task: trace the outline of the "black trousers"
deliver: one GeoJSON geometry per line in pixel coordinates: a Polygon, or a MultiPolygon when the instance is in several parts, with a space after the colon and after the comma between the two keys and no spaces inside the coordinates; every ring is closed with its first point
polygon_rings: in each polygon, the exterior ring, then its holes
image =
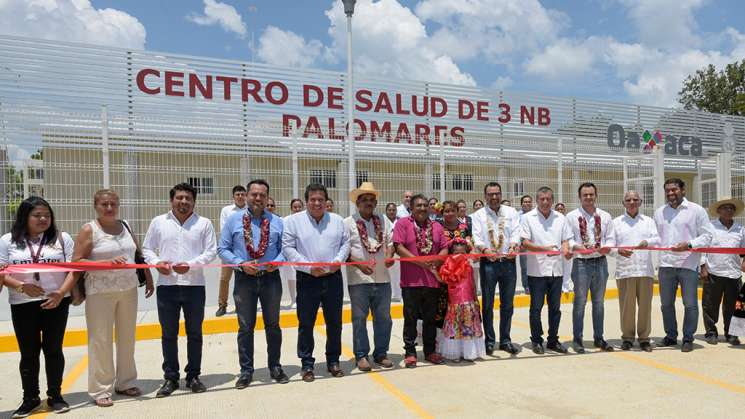
{"type": "Polygon", "coordinates": [[[729,339],[729,330],[730,322],[734,312],[736,300],[742,283],[741,278],[730,278],[709,274],[709,277],[703,282],[702,303],[703,318],[706,336],[718,336],[718,332],[716,324],[719,318],[719,310],[721,305],[725,336],[729,339]]]}
{"type": "Polygon", "coordinates": [[[435,352],[436,336],[436,324],[435,320],[440,292],[440,288],[418,287],[405,287],[401,289],[404,307],[404,324],[403,333],[405,356],[416,356],[416,348],[415,344],[417,336],[416,326],[419,318],[423,320],[422,336],[423,342],[423,350],[426,357],[435,352]]]}
{"type": "Polygon", "coordinates": [[[60,396],[65,362],[62,346],[69,312],[70,296],[62,299],[60,303],[56,308],[47,310],[40,307],[43,301],[36,301],[11,305],[11,311],[12,321],[21,356],[19,367],[23,389],[23,399],[29,399],[39,397],[39,391],[40,354],[42,350],[45,358],[45,367],[47,379],[47,396],[60,396]]]}
{"type": "Polygon", "coordinates": [[[297,303],[298,331],[297,354],[301,360],[302,370],[313,370],[315,362],[313,355],[314,345],[314,329],[319,307],[322,307],[326,330],[326,354],[327,367],[331,364],[337,364],[341,355],[342,318],[343,302],[343,278],[340,270],[322,277],[314,277],[304,272],[298,271],[296,275],[297,283],[297,303]]]}

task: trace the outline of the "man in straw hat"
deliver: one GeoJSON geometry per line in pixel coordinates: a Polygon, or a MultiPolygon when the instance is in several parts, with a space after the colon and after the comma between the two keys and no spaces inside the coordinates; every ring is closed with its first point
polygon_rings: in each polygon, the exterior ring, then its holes
{"type": "Polygon", "coordinates": [[[392,236],[392,224],[385,216],[375,213],[379,193],[371,182],[363,182],[360,187],[349,192],[350,200],[356,204],[357,212],[344,220],[349,231],[350,243],[350,251],[349,262],[372,262],[372,265],[351,265],[348,270],[348,289],[351,302],[353,334],[353,349],[357,366],[360,371],[371,371],[371,365],[368,357],[370,349],[367,327],[367,316],[371,311],[373,318],[374,344],[373,360],[377,365],[390,369],[394,364],[387,358],[392,327],[390,310],[391,304],[391,283],[388,269],[393,262],[386,262],[386,258],[390,259],[393,255],[392,236]]]}
{"type": "MultiPolygon", "coordinates": [[[[715,345],[718,341],[718,333],[716,325],[719,315],[719,307],[723,300],[722,309],[725,337],[728,343],[735,346],[740,344],[738,337],[729,335],[730,321],[734,312],[736,299],[741,286],[741,274],[743,266],[741,255],[735,254],[722,254],[710,253],[703,256],[700,275],[703,281],[702,307],[706,342],[715,345]]],[[[711,246],[725,248],[745,248],[745,231],[740,223],[735,223],[734,218],[743,212],[745,205],[742,200],[727,197],[712,204],[708,210],[710,216],[716,218],[712,223],[715,230],[711,246]]]]}

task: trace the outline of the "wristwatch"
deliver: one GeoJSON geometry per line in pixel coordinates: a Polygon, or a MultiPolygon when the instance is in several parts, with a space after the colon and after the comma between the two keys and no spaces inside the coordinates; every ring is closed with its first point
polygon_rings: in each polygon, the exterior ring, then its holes
{"type": "Polygon", "coordinates": [[[15,291],[23,294],[24,293],[23,289],[24,283],[21,283],[19,286],[15,287],[15,291]]]}
{"type": "Polygon", "coordinates": [[[691,243],[689,241],[687,245],[688,249],[692,249],[693,247],[691,243]]]}

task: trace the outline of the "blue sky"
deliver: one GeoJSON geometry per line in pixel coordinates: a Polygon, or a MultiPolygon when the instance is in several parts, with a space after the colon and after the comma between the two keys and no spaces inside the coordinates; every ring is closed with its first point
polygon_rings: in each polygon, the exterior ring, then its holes
{"type": "MultiPolygon", "coordinates": [[[[688,74],[710,63],[719,66],[745,58],[745,8],[740,0],[578,0],[359,0],[355,20],[356,71],[373,75],[502,88],[506,90],[667,106],[673,105],[682,80],[688,74]]],[[[173,0],[49,0],[41,7],[36,0],[8,0],[0,4],[0,33],[115,45],[161,51],[250,61],[254,60],[278,65],[332,69],[345,69],[345,30],[340,0],[173,0]]]]}

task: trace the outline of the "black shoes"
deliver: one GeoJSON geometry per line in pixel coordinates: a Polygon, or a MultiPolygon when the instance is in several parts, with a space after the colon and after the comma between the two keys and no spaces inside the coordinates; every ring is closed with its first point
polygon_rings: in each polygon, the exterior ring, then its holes
{"type": "Polygon", "coordinates": [[[535,354],[541,355],[545,353],[545,351],[542,344],[540,343],[533,343],[532,345],[532,349],[535,354]]]}
{"type": "Polygon", "coordinates": [[[684,342],[683,343],[681,349],[682,352],[691,352],[693,349],[693,343],[691,342],[686,341],[684,342]]]}
{"type": "Polygon", "coordinates": [[[633,347],[633,342],[629,341],[623,341],[621,346],[621,350],[626,351],[628,351],[632,349],[633,347]]]}
{"type": "Polygon", "coordinates": [[[705,336],[705,340],[708,344],[712,345],[716,345],[718,342],[718,336],[716,335],[707,335],[705,336]]]}
{"type": "Polygon", "coordinates": [[[202,393],[206,391],[206,387],[201,381],[198,376],[187,380],[186,383],[186,387],[191,389],[193,393],[202,393]]]}
{"type": "Polygon", "coordinates": [[[36,397],[34,398],[24,399],[18,409],[14,411],[11,417],[14,418],[24,418],[29,416],[39,407],[41,403],[40,398],[36,397]]]}
{"type": "Polygon", "coordinates": [[[47,400],[47,405],[49,409],[53,411],[57,414],[65,413],[69,411],[70,407],[68,403],[63,399],[61,395],[49,396],[47,400]]]}
{"type": "Polygon", "coordinates": [[[159,390],[158,390],[156,394],[156,398],[161,398],[169,396],[177,389],[179,388],[179,383],[175,380],[166,380],[159,390]]]}
{"type": "Polygon", "coordinates": [[[252,373],[246,373],[248,374],[243,374],[239,376],[235,383],[235,388],[241,390],[239,389],[244,389],[248,387],[252,381],[252,373]]]}
{"type": "Polygon", "coordinates": [[[568,352],[566,348],[559,342],[552,342],[554,343],[550,343],[547,345],[547,349],[548,349],[561,354],[565,354],[568,352]]]}
{"type": "Polygon", "coordinates": [[[289,378],[284,372],[281,367],[274,367],[270,369],[270,374],[271,378],[275,380],[278,383],[282,384],[286,384],[289,382],[289,378]]]}
{"type": "Polygon", "coordinates": [[[730,345],[734,346],[738,346],[742,344],[737,336],[729,336],[727,337],[727,341],[730,345]]]}
{"type": "Polygon", "coordinates": [[[227,306],[220,305],[217,310],[215,314],[216,317],[220,317],[226,314],[227,308],[227,306]]]}
{"type": "Polygon", "coordinates": [[[641,342],[640,345],[641,350],[647,352],[652,352],[652,347],[650,342],[641,342]]]}
{"type": "Polygon", "coordinates": [[[585,353],[585,349],[583,343],[581,339],[574,339],[572,345],[573,349],[575,353],[579,354],[583,354],[585,353]]]}
{"type": "Polygon", "coordinates": [[[607,343],[604,339],[596,339],[594,342],[594,346],[606,352],[613,352],[614,348],[607,343]]]}
{"type": "Polygon", "coordinates": [[[492,346],[486,346],[486,355],[491,356],[494,354],[494,347],[492,346]]]}
{"type": "Polygon", "coordinates": [[[669,347],[676,346],[677,344],[677,339],[674,339],[666,336],[663,339],[658,345],[658,346],[663,347],[669,347]]]}
{"type": "MultiPolygon", "coordinates": [[[[519,353],[519,349],[517,346],[510,342],[507,343],[499,345],[499,349],[504,351],[512,355],[515,355],[519,353]]],[[[487,354],[489,354],[488,351],[487,349],[487,354]]],[[[493,354],[493,350],[492,348],[492,352],[493,354]]]]}

